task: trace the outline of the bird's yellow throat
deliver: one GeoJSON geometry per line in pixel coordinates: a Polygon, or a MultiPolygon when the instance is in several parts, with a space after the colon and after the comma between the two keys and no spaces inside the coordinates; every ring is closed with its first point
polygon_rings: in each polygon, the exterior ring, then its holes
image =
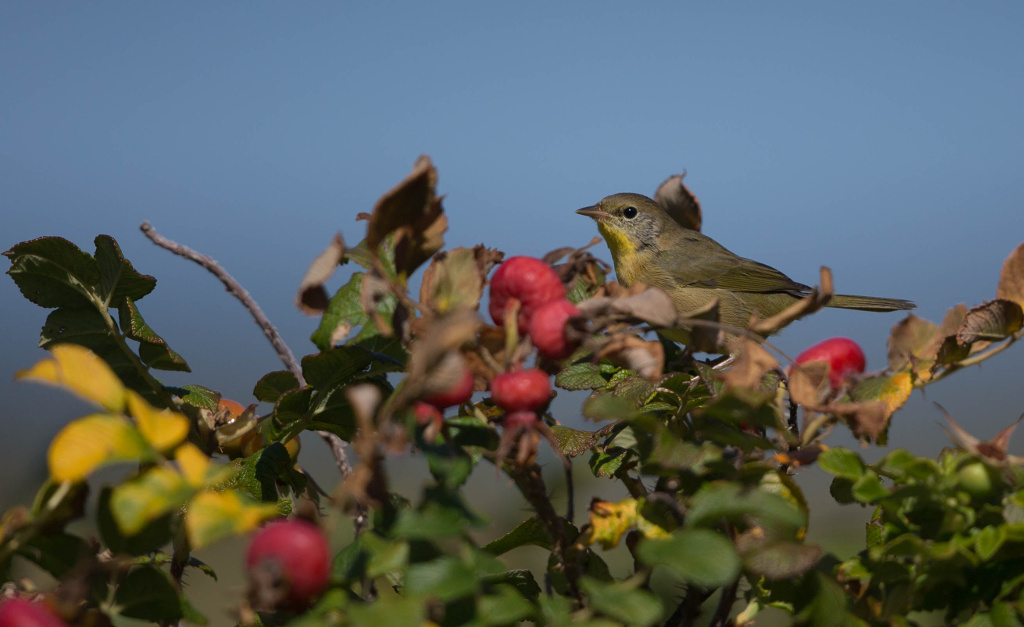
{"type": "Polygon", "coordinates": [[[619,281],[627,285],[632,282],[633,272],[632,263],[635,258],[636,246],[634,242],[630,240],[626,233],[620,229],[615,228],[604,222],[598,222],[598,228],[610,251],[619,281]]]}

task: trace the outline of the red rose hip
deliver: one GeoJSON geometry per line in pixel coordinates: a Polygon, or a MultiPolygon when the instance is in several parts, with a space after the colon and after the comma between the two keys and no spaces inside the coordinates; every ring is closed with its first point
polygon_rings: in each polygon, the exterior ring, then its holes
{"type": "Polygon", "coordinates": [[[0,627],[67,627],[66,623],[59,618],[43,603],[36,603],[20,598],[10,598],[0,602],[0,627]]]}
{"type": "Polygon", "coordinates": [[[266,588],[255,591],[257,598],[264,600],[274,598],[280,607],[302,608],[308,605],[320,595],[328,584],[331,557],[328,542],[319,527],[304,520],[297,519],[272,522],[255,534],[249,546],[246,558],[247,569],[251,586],[266,588]]]}
{"type": "Polygon", "coordinates": [[[491,395],[494,402],[508,412],[529,411],[537,410],[547,404],[550,399],[551,387],[548,375],[539,369],[528,369],[519,371],[506,372],[495,377],[491,385],[491,395]]]}
{"type": "Polygon", "coordinates": [[[866,366],[866,359],[864,353],[857,343],[846,337],[835,337],[823,341],[808,348],[799,354],[793,362],[797,364],[803,364],[813,362],[823,362],[829,364],[829,376],[831,388],[835,390],[841,386],[844,379],[849,375],[863,373],[866,366]]]}
{"type": "Polygon", "coordinates": [[[572,354],[578,346],[577,342],[570,341],[565,334],[565,326],[570,317],[581,314],[579,309],[568,300],[562,299],[544,304],[535,311],[529,325],[529,332],[532,342],[541,356],[550,359],[562,359],[572,354]]]}
{"type": "Polygon", "coordinates": [[[434,393],[424,397],[420,400],[431,405],[441,410],[467,402],[473,395],[474,378],[472,372],[467,368],[465,368],[462,376],[456,384],[450,389],[434,393]]]}
{"type": "Polygon", "coordinates": [[[491,279],[490,290],[489,313],[497,326],[504,325],[506,308],[510,299],[515,298],[520,302],[518,325],[520,333],[526,333],[533,313],[540,306],[548,302],[565,298],[565,288],[551,266],[541,260],[526,256],[514,256],[500,264],[491,279]]]}

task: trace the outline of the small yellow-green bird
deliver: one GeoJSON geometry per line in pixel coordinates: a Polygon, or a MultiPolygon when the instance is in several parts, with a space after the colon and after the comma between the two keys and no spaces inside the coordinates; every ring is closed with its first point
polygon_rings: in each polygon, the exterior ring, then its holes
{"type": "MultiPolygon", "coordinates": [[[[700,232],[684,228],[667,214],[657,202],[641,194],[621,193],[605,197],[596,205],[580,209],[576,212],[594,219],[611,252],[618,280],[626,286],[639,282],[662,289],[671,296],[680,315],[686,315],[707,305],[714,299],[719,299],[719,319],[723,324],[745,328],[754,314],[763,319],[773,316],[804,296],[811,288],[795,281],[772,267],[738,256],[700,232]]],[[[833,295],[827,307],[883,312],[912,309],[916,305],[908,300],[848,295],[833,295]]]]}

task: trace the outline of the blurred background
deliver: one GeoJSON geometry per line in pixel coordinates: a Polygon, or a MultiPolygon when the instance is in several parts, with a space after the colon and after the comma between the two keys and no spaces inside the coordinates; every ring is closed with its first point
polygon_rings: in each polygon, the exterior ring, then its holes
{"type": "MultiPolygon", "coordinates": [[[[704,208],[705,232],[737,253],[775,266],[799,281],[814,283],[820,264],[832,267],[838,291],[913,299],[919,316],[938,322],[950,306],[992,299],[1002,260],[1024,239],[1024,5],[1011,1],[977,4],[939,2],[684,6],[680,3],[489,6],[485,3],[241,3],[0,3],[0,249],[43,235],[64,236],[91,254],[97,233],[113,235],[138,270],[158,278],[157,289],[139,304],[148,323],[188,360],[194,372],[162,377],[169,384],[200,383],[246,404],[260,375],[282,367],[256,326],[210,274],[148,243],[137,227],[148,219],[160,233],[214,257],[252,293],[299,356],[315,350],[307,338],[317,324],[292,305],[298,279],[337,230],[353,245],[366,228],[354,218],[408,173],[418,154],[429,154],[437,165],[450,223],[447,246],[486,244],[513,254],[539,255],[562,245],[584,245],[597,233],[592,222],[572,212],[616,191],[652,192],[665,177],[683,170],[704,208]]],[[[47,312],[23,299],[11,279],[0,280],[0,396],[6,435],[0,456],[0,509],[28,501],[45,474],[45,447],[58,428],[89,409],[60,391],[12,381],[13,373],[45,356],[35,344],[47,312]]],[[[988,438],[1024,411],[1024,348],[1017,348],[916,394],[894,418],[889,444],[932,456],[947,444],[936,401],[978,437],[988,438]]],[[[862,344],[874,369],[885,366],[886,337],[901,315],[828,311],[791,326],[775,342],[791,355],[826,337],[845,334],[862,344]]],[[[809,537],[844,555],[862,543],[866,509],[833,506],[815,509],[809,537]]],[[[214,624],[228,624],[224,609],[237,599],[240,540],[200,555],[220,570],[221,583],[196,589],[214,624]]],[[[487,468],[475,473],[470,497],[504,499],[505,512],[480,537],[494,537],[529,513],[510,485],[487,468]]],[[[306,436],[302,462],[326,487],[335,484],[335,471],[320,440],[306,436]]],[[[398,488],[414,499],[424,480],[422,462],[411,456],[397,464],[398,488]]],[[[813,469],[799,476],[812,501],[828,500],[828,481],[813,469]]],[[[581,426],[578,396],[562,395],[555,416],[570,426],[581,426]]],[[[610,488],[577,472],[580,512],[594,493],[610,488]]],[[[554,491],[563,494],[557,464],[547,458],[554,491]]],[[[830,444],[856,446],[848,436],[836,432],[830,444]]]]}

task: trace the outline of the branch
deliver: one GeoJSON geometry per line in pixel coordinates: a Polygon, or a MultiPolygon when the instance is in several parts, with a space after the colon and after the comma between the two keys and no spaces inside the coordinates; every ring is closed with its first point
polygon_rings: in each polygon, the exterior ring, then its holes
{"type": "MultiPolygon", "coordinates": [[[[171,252],[194,262],[205,268],[223,283],[227,290],[243,304],[268,339],[287,369],[296,377],[300,387],[305,387],[307,383],[297,360],[274,326],[251,296],[232,276],[210,257],[168,239],[157,233],[147,220],[139,227],[145,236],[157,245],[171,252]]],[[[352,470],[348,464],[343,440],[337,435],[327,431],[316,431],[329,447],[335,460],[336,465],[343,477],[348,476],[352,470]]]]}

